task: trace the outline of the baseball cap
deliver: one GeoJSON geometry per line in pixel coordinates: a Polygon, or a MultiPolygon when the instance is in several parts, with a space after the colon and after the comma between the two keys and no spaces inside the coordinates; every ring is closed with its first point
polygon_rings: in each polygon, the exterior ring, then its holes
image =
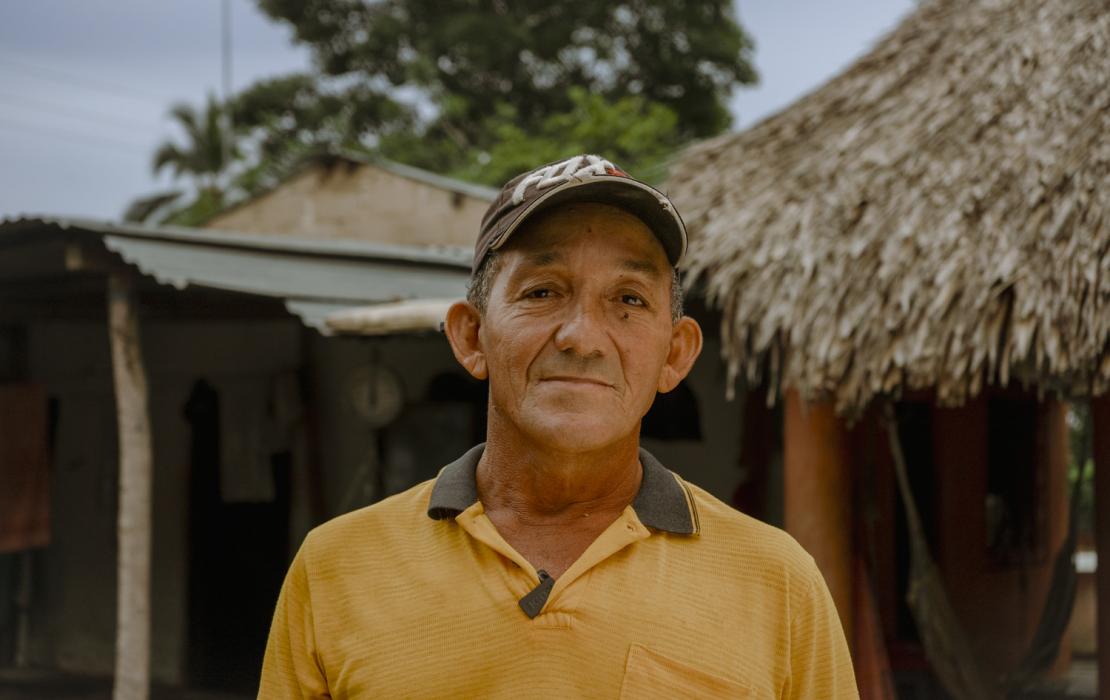
{"type": "Polygon", "coordinates": [[[490,252],[499,249],[528,218],[555,205],[576,202],[590,202],[608,204],[622,208],[641,219],[653,232],[661,243],[672,266],[677,266],[687,250],[687,235],[684,223],[672,203],[664,194],[647,184],[635,179],[609,161],[596,155],[579,155],[562,161],[551,163],[518,175],[505,184],[483,217],[473,259],[472,274],[477,271],[490,252]]]}

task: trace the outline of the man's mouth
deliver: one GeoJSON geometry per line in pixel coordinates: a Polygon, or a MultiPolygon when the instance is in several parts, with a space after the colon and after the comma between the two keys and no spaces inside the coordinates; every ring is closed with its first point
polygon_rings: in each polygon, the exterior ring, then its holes
{"type": "Polygon", "coordinates": [[[588,385],[599,386],[607,388],[612,388],[612,384],[606,381],[589,377],[584,377],[564,375],[557,375],[542,378],[540,382],[557,382],[580,385],[588,385]]]}

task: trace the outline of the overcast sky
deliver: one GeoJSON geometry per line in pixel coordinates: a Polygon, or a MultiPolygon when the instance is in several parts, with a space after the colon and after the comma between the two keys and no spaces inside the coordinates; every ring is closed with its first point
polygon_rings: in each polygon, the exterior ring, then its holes
{"type": "MultiPolygon", "coordinates": [[[[165,113],[177,101],[201,102],[220,87],[220,0],[6,0],[0,3],[0,217],[38,213],[117,219],[132,198],[171,186],[168,172],[156,180],[149,170],[154,147],[175,133],[165,113]]],[[[738,91],[730,103],[739,129],[778,110],[825,81],[870,46],[913,7],[913,0],[739,0],[740,21],[756,40],[755,60],[761,81],[758,87],[738,91]]],[[[257,79],[303,69],[309,65],[309,52],[290,43],[291,31],[265,18],[252,0],[232,0],[233,88],[239,90],[257,79]]]]}

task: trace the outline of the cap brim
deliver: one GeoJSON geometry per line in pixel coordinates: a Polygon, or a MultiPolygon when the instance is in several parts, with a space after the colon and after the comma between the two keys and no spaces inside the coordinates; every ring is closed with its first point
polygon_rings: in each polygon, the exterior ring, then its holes
{"type": "Polygon", "coordinates": [[[575,202],[593,202],[613,205],[626,210],[638,217],[652,230],[662,245],[670,263],[676,267],[685,255],[687,244],[687,235],[684,223],[673,205],[665,195],[646,184],[630,178],[619,176],[597,176],[584,180],[572,180],[551,189],[519,212],[514,219],[489,246],[489,250],[498,250],[528,218],[557,205],[575,202]]]}

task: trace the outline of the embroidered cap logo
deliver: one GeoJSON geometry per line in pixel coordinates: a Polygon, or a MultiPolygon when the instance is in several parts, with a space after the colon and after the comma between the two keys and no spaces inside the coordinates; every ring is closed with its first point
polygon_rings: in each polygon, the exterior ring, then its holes
{"type": "Polygon", "coordinates": [[[472,275],[476,273],[492,251],[499,249],[512,234],[530,217],[553,206],[561,206],[578,201],[609,204],[626,210],[643,220],[661,241],[672,265],[678,265],[685,253],[687,242],[685,227],[679,215],[665,195],[649,185],[636,179],[610,161],[597,155],[583,154],[524,172],[510,179],[500,190],[483,217],[472,264],[472,275]]]}
{"type": "Polygon", "coordinates": [[[627,177],[629,176],[607,160],[595,155],[581,155],[539,169],[525,177],[518,183],[513,193],[511,201],[514,206],[523,202],[528,189],[542,190],[571,180],[590,176],[613,175],[627,177]]]}

